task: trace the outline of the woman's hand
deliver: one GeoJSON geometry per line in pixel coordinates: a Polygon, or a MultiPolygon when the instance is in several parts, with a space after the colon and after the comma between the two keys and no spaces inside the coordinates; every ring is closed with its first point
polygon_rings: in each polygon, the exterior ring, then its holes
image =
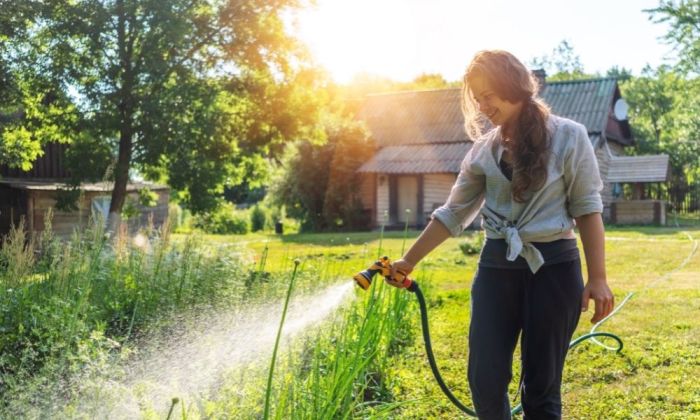
{"type": "Polygon", "coordinates": [[[385,278],[385,281],[392,286],[401,288],[403,284],[403,278],[398,278],[399,281],[395,281],[397,271],[405,276],[411,273],[415,265],[409,262],[402,258],[393,262],[391,268],[391,279],[385,278]]]}
{"type": "Polygon", "coordinates": [[[588,310],[589,299],[593,299],[595,303],[595,312],[593,318],[591,319],[591,323],[596,323],[603,319],[611,313],[614,307],[614,297],[606,281],[601,281],[589,280],[585,286],[583,291],[582,302],[582,311],[584,312],[588,310]]]}

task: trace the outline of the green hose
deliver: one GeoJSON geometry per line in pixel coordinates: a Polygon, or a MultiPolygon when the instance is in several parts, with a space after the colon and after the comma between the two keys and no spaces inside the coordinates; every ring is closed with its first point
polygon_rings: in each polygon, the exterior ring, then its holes
{"type": "MultiPolygon", "coordinates": [[[[444,393],[455,406],[465,413],[476,418],[476,412],[462,403],[454,396],[443,380],[439,372],[432,349],[426,305],[424,297],[417,282],[414,280],[408,290],[415,293],[419,303],[420,308],[422,329],[425,347],[431,369],[440,387],[444,393]]],[[[593,326],[590,332],[579,337],[570,343],[569,350],[582,342],[590,339],[608,349],[620,352],[623,347],[623,342],[619,337],[611,333],[603,332],[596,332],[597,327],[616,313],[632,295],[631,292],[619,307],[605,318],[593,326]],[[595,339],[595,337],[609,337],[616,341],[618,345],[617,347],[611,347],[604,345],[595,339]]],[[[522,405],[520,404],[511,410],[512,415],[522,412],[522,405]]]]}
{"type": "MultiPolygon", "coordinates": [[[[451,392],[444,382],[439,372],[432,350],[430,338],[426,304],[422,293],[417,282],[414,280],[408,290],[415,293],[418,299],[420,308],[423,337],[426,351],[432,371],[436,379],[442,390],[452,403],[468,415],[476,417],[475,411],[461,403],[451,392]]],[[[629,300],[636,292],[629,292],[623,300],[610,314],[594,325],[588,333],[584,334],[570,342],[569,349],[573,348],[585,341],[590,340],[595,344],[600,346],[608,350],[614,351],[619,353],[623,347],[623,342],[617,335],[605,332],[596,332],[597,328],[617,313],[629,300]],[[617,343],[616,347],[609,346],[596,339],[599,337],[607,337],[612,339],[617,343]]],[[[643,291],[651,287],[658,282],[668,279],[671,275],[683,268],[692,258],[697,252],[700,247],[697,240],[688,232],[684,232],[692,244],[691,251],[680,265],[654,281],[647,284],[642,290],[643,291]]],[[[522,405],[520,404],[511,410],[512,415],[522,412],[522,405]]],[[[674,212],[676,228],[680,228],[675,211],[674,212]]],[[[520,387],[522,387],[522,373],[521,378],[520,387]]]]}

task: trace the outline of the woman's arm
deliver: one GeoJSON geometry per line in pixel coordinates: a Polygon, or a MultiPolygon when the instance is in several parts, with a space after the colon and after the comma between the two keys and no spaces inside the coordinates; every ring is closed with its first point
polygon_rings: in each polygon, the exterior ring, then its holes
{"type": "MultiPolygon", "coordinates": [[[[418,262],[430,252],[451,236],[457,237],[476,217],[485,199],[485,177],[482,169],[473,163],[478,162],[479,150],[487,143],[483,141],[474,143],[462,161],[459,172],[445,203],[431,212],[429,223],[419,237],[404,256],[392,264],[391,278],[393,279],[397,269],[406,275],[410,273],[418,262]]],[[[389,284],[400,287],[400,283],[388,280],[389,284]]]]}
{"type": "MultiPolygon", "coordinates": [[[[392,280],[397,269],[406,275],[410,273],[418,262],[434,249],[451,236],[447,227],[441,222],[435,219],[432,219],[417,239],[401,259],[394,261],[392,264],[391,276],[392,280]]],[[[393,286],[400,286],[401,282],[395,282],[391,280],[386,281],[393,286]]]]}
{"type": "Polygon", "coordinates": [[[604,318],[611,313],[614,307],[614,297],[607,283],[605,264],[605,246],[604,227],[601,214],[596,212],[583,215],[575,218],[583,245],[588,273],[588,280],[583,292],[582,301],[582,311],[587,311],[588,307],[589,299],[593,299],[595,303],[595,313],[590,323],[596,323],[604,318]]]}

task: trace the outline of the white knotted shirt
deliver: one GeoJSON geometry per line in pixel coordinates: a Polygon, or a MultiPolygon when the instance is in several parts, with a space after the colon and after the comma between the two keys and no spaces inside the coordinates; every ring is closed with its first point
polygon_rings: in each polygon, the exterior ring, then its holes
{"type": "Polygon", "coordinates": [[[453,236],[457,236],[471,223],[481,210],[482,224],[487,238],[504,238],[508,245],[506,258],[513,262],[519,254],[526,260],[532,272],[536,272],[544,263],[541,253],[531,242],[548,242],[565,238],[574,238],[575,217],[596,212],[602,213],[603,207],[600,191],[603,187],[595,154],[585,126],[572,120],[551,114],[546,122],[551,136],[551,154],[548,160],[546,182],[539,190],[526,192],[526,202],[516,202],[511,196],[511,182],[502,172],[498,163],[504,150],[502,145],[500,126],[492,129],[474,143],[463,159],[460,171],[446,202],[432,212],[431,219],[436,219],[445,225],[453,236]]]}

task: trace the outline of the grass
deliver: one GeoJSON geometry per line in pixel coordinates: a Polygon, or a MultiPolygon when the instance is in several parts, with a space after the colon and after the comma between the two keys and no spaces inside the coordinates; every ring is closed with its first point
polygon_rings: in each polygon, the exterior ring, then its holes
{"type": "MultiPolygon", "coordinates": [[[[700,383],[694,379],[700,374],[700,318],[693,316],[700,308],[700,251],[681,270],[675,271],[693,249],[686,232],[700,240],[700,229],[696,226],[674,227],[607,227],[606,258],[609,283],[618,303],[630,292],[637,292],[621,311],[597,330],[614,332],[624,340],[625,348],[619,355],[588,343],[572,350],[565,366],[563,393],[566,418],[700,418],[700,383]]],[[[441,372],[454,393],[464,402],[471,406],[466,374],[470,296],[470,288],[478,256],[464,255],[459,248],[462,238],[450,238],[421,262],[413,274],[423,287],[426,282],[431,285],[425,293],[428,302],[434,350],[441,372]]],[[[390,384],[385,391],[384,402],[374,413],[371,407],[365,407],[364,416],[379,418],[427,419],[463,418],[440,391],[429,369],[420,335],[417,305],[411,300],[405,309],[410,312],[410,326],[414,340],[400,352],[391,356],[378,354],[383,361],[385,382],[390,384]]],[[[281,255],[306,256],[309,265],[328,262],[330,272],[349,277],[372,261],[379,240],[378,233],[354,233],[350,234],[316,234],[250,237],[244,246],[256,252],[268,245],[271,260],[281,261],[281,255]]],[[[402,246],[404,232],[386,232],[382,243],[387,255],[396,258],[402,246]]],[[[574,338],[589,331],[593,307],[583,314],[574,338]]],[[[519,367],[515,362],[511,397],[516,391],[519,367]]],[[[282,262],[269,266],[273,270],[287,270],[282,262]]],[[[412,231],[408,233],[409,244],[420,232],[412,231]]],[[[393,290],[389,293],[408,294],[402,291],[393,290]]]]}
{"type": "MultiPolygon", "coordinates": [[[[0,418],[31,417],[49,417],[55,414],[56,405],[67,404],[65,413],[72,413],[71,401],[78,400],[86,385],[83,379],[90,371],[100,374],[109,370],[113,362],[128,358],[154,335],[166,335],[187,328],[187,320],[199,314],[281,299],[287,277],[283,272],[270,273],[263,262],[257,263],[228,244],[210,244],[197,234],[182,236],[172,241],[166,225],[160,230],[149,228],[132,238],[122,231],[110,239],[100,224],[93,224],[64,242],[52,236],[49,213],[45,222],[49,228],[39,237],[27,238],[21,225],[12,230],[0,248],[0,418]]],[[[305,275],[300,277],[297,289],[300,293],[314,291],[320,279],[305,275]]]]}
{"type": "MultiPolygon", "coordinates": [[[[98,229],[60,246],[44,237],[42,254],[29,253],[18,233],[0,249],[0,297],[3,335],[0,339],[1,418],[27,410],[40,416],[41,391],[88,365],[95,365],[115,355],[125,356],[152,332],[170,329],[173,317],[206,308],[272,301],[284,304],[290,276],[299,261],[293,294],[301,295],[344,282],[375,260],[381,243],[382,253],[395,259],[421,232],[414,231],[362,232],[330,234],[166,235],[152,235],[148,251],[127,241],[106,242],[98,229]]],[[[288,342],[288,350],[274,355],[274,377],[267,352],[262,361],[249,364],[223,378],[216,394],[193,400],[164,401],[166,412],[143,406],[142,417],[221,418],[364,418],[439,419],[464,418],[441,392],[430,371],[420,335],[418,306],[413,294],[387,286],[377,278],[369,291],[354,290],[355,299],[338,308],[325,322],[288,342]]],[[[685,262],[692,249],[687,233],[700,240],[700,229],[696,225],[680,228],[608,227],[606,244],[608,279],[618,303],[632,290],[637,293],[618,314],[598,330],[618,334],[626,344],[620,355],[587,343],[572,350],[565,368],[563,391],[566,418],[700,418],[700,323],[700,287],[700,251],[685,262]]],[[[466,375],[470,290],[478,255],[465,255],[459,247],[466,240],[477,241],[474,232],[449,239],[419,263],[412,275],[420,284],[428,302],[433,348],[442,375],[457,397],[471,407],[466,375]]],[[[575,337],[591,329],[592,308],[582,316],[575,337]]],[[[90,417],[76,406],[66,417],[90,417]]],[[[511,396],[516,390],[519,366],[515,364],[511,396]]],[[[67,398],[76,384],[67,383],[67,398]]]]}

